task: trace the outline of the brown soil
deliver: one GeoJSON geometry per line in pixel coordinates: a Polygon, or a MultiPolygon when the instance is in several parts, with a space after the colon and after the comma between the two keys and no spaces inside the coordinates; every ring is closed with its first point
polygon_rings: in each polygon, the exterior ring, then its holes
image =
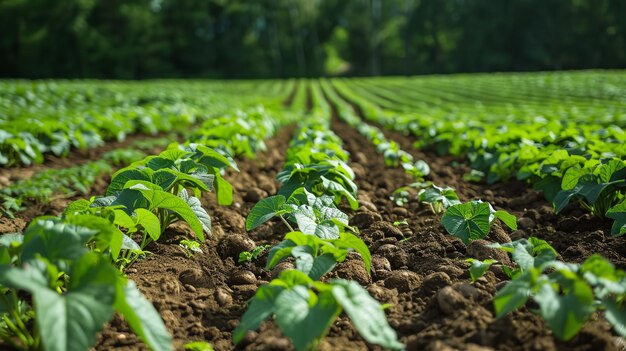
{"type": "MultiPolygon", "coordinates": [[[[457,239],[446,234],[440,223],[440,215],[433,214],[427,206],[411,201],[406,207],[397,207],[389,198],[394,189],[409,183],[411,179],[402,170],[386,168],[382,158],[367,141],[353,129],[334,119],[331,127],[345,141],[345,147],[351,154],[351,164],[357,176],[361,209],[351,213],[351,224],[358,226],[373,255],[372,276],[367,275],[359,258],[352,255],[326,278],[338,277],[358,280],[380,302],[393,304],[388,311],[389,322],[410,350],[618,350],[621,342],[601,315],[592,317],[578,336],[568,342],[560,342],[553,337],[542,320],[530,311],[530,306],[498,320],[493,316],[492,297],[506,277],[496,266],[474,284],[470,284],[468,266],[463,260],[468,257],[494,256],[503,261],[507,260],[478,242],[467,247],[457,239]],[[393,221],[408,220],[408,226],[393,226],[393,221]]],[[[268,143],[268,151],[251,160],[239,160],[241,173],[228,173],[227,178],[234,186],[235,200],[232,206],[218,206],[212,193],[205,197],[204,202],[213,219],[213,235],[202,246],[204,253],[190,257],[177,243],[190,232],[186,226],[171,226],[161,241],[150,246],[151,255],[128,269],[127,273],[158,309],[174,337],[176,349],[181,349],[187,341],[205,340],[213,344],[216,350],[292,350],[290,343],[271,322],[264,323],[258,332],[252,332],[239,346],[232,345],[231,334],[245,310],[245,302],[251,298],[258,287],[275,277],[280,270],[291,267],[288,262],[269,272],[263,270],[266,254],[253,263],[236,264],[238,253],[258,245],[278,243],[287,230],[279,221],[273,221],[249,233],[245,232],[245,219],[251,207],[262,198],[275,193],[279,185],[274,179],[280,168],[293,129],[284,129],[268,143]]],[[[626,267],[625,239],[609,237],[610,224],[593,218],[573,206],[557,217],[541,196],[522,183],[510,182],[491,186],[464,182],[461,175],[469,169],[460,160],[412,150],[413,155],[426,161],[433,171],[429,178],[437,184],[455,187],[462,199],[481,198],[520,217],[520,230],[512,233],[497,226],[488,239],[501,242],[532,235],[546,239],[560,252],[564,260],[578,262],[595,252],[600,252],[622,268],[626,267]]],[[[343,315],[333,326],[321,346],[322,350],[380,350],[362,339],[343,315]]],[[[96,350],[146,350],[121,319],[116,317],[105,329],[99,339],[96,350]]],[[[387,135],[399,142],[405,150],[410,150],[411,139],[395,133],[387,135]]]]}

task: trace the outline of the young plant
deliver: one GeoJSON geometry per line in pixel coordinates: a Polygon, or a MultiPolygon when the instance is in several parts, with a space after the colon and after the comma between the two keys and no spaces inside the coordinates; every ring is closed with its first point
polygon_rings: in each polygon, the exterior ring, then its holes
{"type": "Polygon", "coordinates": [[[495,220],[499,219],[511,229],[516,230],[517,228],[516,217],[503,210],[497,211],[488,203],[477,200],[451,206],[447,209],[442,218],[442,224],[448,233],[459,238],[467,245],[474,240],[481,239],[487,236],[495,220]]]}
{"type": "Polygon", "coordinates": [[[476,282],[476,280],[484,275],[491,266],[497,262],[496,260],[490,259],[483,260],[483,261],[472,258],[469,258],[464,261],[470,263],[470,270],[469,270],[472,283],[476,282]]]}
{"type": "Polygon", "coordinates": [[[291,340],[296,350],[300,351],[316,349],[323,337],[327,334],[330,326],[343,311],[350,317],[354,326],[367,342],[397,351],[405,347],[398,340],[395,331],[389,326],[381,305],[367,293],[367,291],[356,282],[336,279],[327,283],[317,282],[301,272],[293,270],[286,270],[268,284],[261,286],[252,299],[240,323],[233,333],[233,343],[239,343],[249,330],[256,330],[264,320],[272,316],[283,334],[291,340]]]}
{"type": "Polygon", "coordinates": [[[34,219],[23,234],[4,236],[0,242],[0,313],[3,321],[0,325],[0,336],[4,342],[17,349],[70,350],[86,350],[93,346],[97,334],[116,311],[121,314],[141,339],[153,350],[172,350],[171,339],[158,313],[132,282],[121,275],[104,255],[87,248],[92,247],[105,251],[111,249],[110,231],[79,225],[51,216],[34,219]]]}
{"type": "Polygon", "coordinates": [[[255,260],[264,252],[266,251],[271,247],[268,245],[260,245],[262,246],[258,246],[250,252],[248,251],[244,251],[240,253],[238,259],[238,263],[252,262],[250,261],[255,260]]]}
{"type": "Polygon", "coordinates": [[[612,159],[605,163],[596,164],[595,166],[582,168],[579,166],[574,166],[567,169],[562,179],[561,186],[562,190],[557,193],[553,201],[555,210],[558,214],[573,199],[577,199],[581,204],[584,207],[600,218],[604,218],[607,211],[619,201],[623,197],[622,193],[622,189],[626,187],[626,162],[620,159],[612,159]]]}
{"type": "Polygon", "coordinates": [[[282,195],[277,195],[266,198],[258,202],[251,210],[246,220],[246,229],[251,230],[275,217],[279,217],[291,231],[294,231],[292,224],[297,226],[300,231],[309,235],[315,235],[322,238],[338,238],[342,228],[348,227],[348,216],[335,206],[333,197],[324,195],[318,196],[308,191],[306,188],[302,187],[293,191],[288,200],[282,195]]]}
{"type": "Polygon", "coordinates": [[[200,248],[200,244],[198,241],[192,240],[183,239],[179,242],[179,246],[183,248],[186,252],[188,257],[191,258],[196,253],[203,253],[202,249],[200,248]]]}
{"type": "Polygon", "coordinates": [[[437,214],[442,212],[448,208],[452,206],[461,204],[458,196],[453,188],[447,187],[439,187],[433,184],[428,187],[420,190],[418,194],[418,200],[422,203],[428,204],[430,207],[433,213],[437,214]]]}
{"type": "Polygon", "coordinates": [[[531,238],[500,246],[510,253],[518,267],[512,274],[513,279],[497,293],[494,299],[494,307],[498,318],[525,305],[528,299],[533,299],[539,306],[538,312],[544,319],[552,331],[559,339],[569,340],[577,334],[593,312],[600,310],[604,311],[604,316],[619,335],[626,336],[624,325],[626,313],[626,272],[615,268],[612,264],[599,255],[595,254],[586,259],[581,265],[557,261],[555,251],[544,241],[531,238]]]}
{"type": "Polygon", "coordinates": [[[371,265],[371,255],[367,246],[361,239],[350,233],[345,232],[341,232],[339,237],[334,239],[325,239],[312,235],[308,235],[298,231],[294,231],[286,234],[284,240],[270,249],[266,269],[271,270],[280,262],[290,256],[296,258],[296,266],[297,270],[307,274],[311,279],[318,280],[333,269],[337,263],[343,262],[346,258],[349,251],[353,250],[360,254],[364,262],[366,270],[370,273],[371,265]]]}

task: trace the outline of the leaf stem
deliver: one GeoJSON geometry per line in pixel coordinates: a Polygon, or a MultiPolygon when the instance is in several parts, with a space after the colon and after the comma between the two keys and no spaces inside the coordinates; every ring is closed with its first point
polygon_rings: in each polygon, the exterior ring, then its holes
{"type": "Polygon", "coordinates": [[[290,225],[282,215],[279,215],[279,217],[282,221],[289,229],[289,230],[293,232],[294,231],[295,231],[291,225],[290,225]]]}

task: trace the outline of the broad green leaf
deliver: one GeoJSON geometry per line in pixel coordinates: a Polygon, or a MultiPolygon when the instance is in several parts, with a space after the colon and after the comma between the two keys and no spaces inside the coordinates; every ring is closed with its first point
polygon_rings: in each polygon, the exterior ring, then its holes
{"type": "Polygon", "coordinates": [[[166,351],[173,350],[172,339],[161,318],[158,312],[154,307],[140,292],[133,281],[129,280],[124,283],[121,278],[117,285],[117,291],[115,303],[115,310],[121,314],[134,332],[138,335],[145,344],[155,351],[166,351]]]}
{"type": "Polygon", "coordinates": [[[572,282],[573,286],[561,296],[549,283],[542,284],[533,299],[540,305],[540,314],[546,321],[549,327],[559,339],[568,340],[575,336],[582,327],[593,310],[593,293],[588,285],[584,281],[578,280],[572,282]]]}
{"type": "Polygon", "coordinates": [[[499,318],[519,308],[525,304],[532,293],[533,279],[533,272],[525,272],[508,283],[496,294],[493,300],[494,308],[496,313],[496,317],[499,318]]]}
{"type": "Polygon", "coordinates": [[[304,245],[302,246],[298,246],[294,247],[291,251],[291,255],[296,259],[296,268],[300,271],[308,275],[312,268],[314,261],[314,254],[313,249],[309,246],[304,245]]]}
{"type": "Polygon", "coordinates": [[[246,220],[246,230],[252,230],[276,216],[279,215],[285,211],[285,204],[286,200],[284,196],[280,195],[274,195],[266,198],[258,202],[251,210],[246,220]]]}
{"type": "Polygon", "coordinates": [[[217,172],[215,175],[215,187],[218,203],[220,205],[224,206],[228,206],[232,204],[233,200],[233,189],[231,184],[227,181],[217,172]]]}
{"type": "Polygon", "coordinates": [[[199,220],[202,225],[203,230],[208,234],[211,235],[211,226],[212,224],[210,216],[202,206],[200,199],[196,197],[188,195],[185,189],[182,189],[179,195],[189,206],[193,211],[199,220]]]}
{"type": "Polygon", "coordinates": [[[479,278],[483,276],[491,266],[493,264],[499,262],[492,259],[487,259],[483,261],[471,258],[469,258],[464,261],[471,263],[470,270],[469,269],[472,282],[475,282],[479,278]]]}
{"type": "Polygon", "coordinates": [[[512,215],[507,212],[502,210],[499,210],[494,213],[495,218],[499,219],[500,220],[511,229],[513,230],[517,230],[517,218],[513,215],[512,215]]]}
{"type": "Polygon", "coordinates": [[[275,304],[275,319],[282,332],[291,339],[296,350],[308,350],[311,344],[316,340],[324,336],[332,322],[338,313],[339,307],[331,296],[322,297],[321,299],[315,298],[316,303],[311,303],[311,299],[312,292],[304,286],[297,286],[290,290],[284,290],[277,298],[275,304]]]}
{"type": "Polygon", "coordinates": [[[151,181],[150,176],[144,172],[140,170],[129,168],[124,168],[113,174],[109,187],[107,189],[106,196],[115,195],[123,189],[128,181],[133,180],[151,181]]]}
{"type": "Polygon", "coordinates": [[[607,320],[612,325],[616,332],[622,336],[626,336],[626,309],[622,306],[618,306],[618,304],[611,300],[603,301],[603,305],[606,309],[604,315],[607,320]]]}
{"type": "Polygon", "coordinates": [[[59,219],[35,219],[28,227],[24,234],[24,242],[21,257],[22,262],[32,260],[39,256],[44,257],[50,261],[55,262],[67,260],[77,260],[89,250],[84,246],[98,231],[71,224],[62,223],[59,219]]]}
{"type": "Polygon", "coordinates": [[[232,333],[233,341],[236,344],[241,341],[249,330],[257,330],[262,322],[272,315],[275,309],[275,302],[278,296],[286,288],[275,285],[264,285],[258,288],[254,296],[250,302],[246,311],[242,317],[240,323],[232,333]]]}
{"type": "Polygon", "coordinates": [[[143,189],[139,188],[137,189],[126,189],[124,190],[136,191],[140,192],[150,205],[149,210],[157,209],[166,209],[175,213],[183,220],[187,222],[200,241],[205,241],[202,224],[194,212],[190,207],[183,199],[170,193],[160,190],[143,189]]]}
{"type": "Polygon", "coordinates": [[[488,203],[467,202],[467,203],[452,206],[447,209],[442,218],[442,224],[448,233],[461,239],[467,245],[474,240],[484,238],[489,233],[490,227],[490,215],[491,217],[490,207],[488,203]]]}
{"type": "Polygon", "coordinates": [[[351,233],[343,232],[345,233],[341,233],[340,238],[332,241],[336,247],[341,248],[352,249],[359,253],[364,261],[365,267],[369,274],[371,267],[371,254],[368,247],[363,241],[363,240],[351,233]]]}
{"type": "Polygon", "coordinates": [[[614,206],[607,211],[606,217],[614,220],[611,231],[611,236],[620,236],[626,233],[626,201],[622,201],[622,202],[614,206]]]}
{"type": "Polygon", "coordinates": [[[327,253],[319,256],[315,257],[313,264],[308,274],[310,278],[316,281],[322,278],[325,274],[329,272],[336,266],[337,262],[333,254],[327,253]]]}
{"type": "Polygon", "coordinates": [[[284,240],[270,249],[268,256],[266,267],[268,270],[272,269],[281,261],[291,255],[291,252],[296,245],[293,241],[289,240],[284,240]]]}
{"type": "Polygon", "coordinates": [[[137,224],[143,228],[153,241],[157,241],[160,237],[162,230],[160,222],[157,216],[152,212],[142,208],[137,208],[139,209],[135,209],[136,219],[137,224]]]}
{"type": "Polygon", "coordinates": [[[87,253],[79,260],[75,262],[67,292],[63,295],[58,294],[54,289],[42,288],[32,292],[37,319],[36,320],[44,350],[56,350],[83,351],[92,347],[96,339],[96,335],[113,315],[113,305],[115,298],[115,282],[118,274],[114,268],[104,260],[102,256],[96,253],[87,253]]]}
{"type": "Polygon", "coordinates": [[[332,294],[350,318],[355,327],[366,341],[390,349],[397,350],[404,349],[404,345],[398,341],[396,333],[389,325],[384,312],[379,302],[370,296],[364,288],[360,286],[357,282],[339,279],[331,281],[332,294]]]}

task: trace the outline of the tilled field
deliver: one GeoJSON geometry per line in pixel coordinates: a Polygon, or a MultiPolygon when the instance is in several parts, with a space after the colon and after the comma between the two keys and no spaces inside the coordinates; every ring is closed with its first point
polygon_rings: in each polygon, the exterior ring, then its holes
{"type": "MultiPolygon", "coordinates": [[[[401,169],[388,168],[373,146],[352,128],[334,118],[331,128],[340,136],[351,155],[351,163],[359,190],[360,209],[356,212],[341,208],[350,214],[350,224],[358,227],[362,237],[372,252],[372,275],[368,275],[359,256],[351,257],[323,279],[338,277],[359,281],[380,303],[391,303],[387,318],[409,350],[479,349],[520,350],[620,350],[619,340],[600,314],[590,320],[579,335],[567,342],[559,341],[551,335],[542,319],[531,312],[532,305],[496,321],[491,299],[508,277],[496,265],[474,284],[470,283],[466,257],[495,258],[505,264],[511,262],[504,252],[486,247],[487,241],[477,241],[466,247],[460,240],[446,234],[440,223],[440,215],[433,214],[428,206],[412,200],[406,207],[398,207],[390,199],[391,192],[412,181],[401,169]],[[392,223],[406,219],[408,225],[392,223]]],[[[240,345],[232,345],[231,336],[256,288],[275,277],[280,271],[294,266],[287,261],[271,271],[264,270],[267,253],[251,263],[236,264],[238,255],[259,245],[275,245],[288,230],[280,221],[274,220],[249,233],[245,229],[245,219],[251,207],[261,199],[275,193],[280,184],[274,178],[282,166],[293,128],[282,128],[276,136],[267,142],[268,150],[255,158],[237,160],[241,173],[229,172],[226,179],[234,185],[234,204],[228,207],[219,206],[210,195],[202,199],[213,216],[213,234],[202,247],[203,252],[190,257],[177,243],[190,232],[186,225],[172,226],[166,231],[165,238],[149,246],[150,255],[126,271],[160,312],[179,349],[190,340],[208,340],[216,349],[275,350],[291,349],[290,343],[271,322],[264,323],[258,332],[251,332],[240,345]]],[[[555,247],[565,261],[581,262],[593,252],[600,252],[619,267],[626,267],[624,239],[610,237],[610,222],[600,221],[573,207],[557,217],[539,193],[520,182],[509,182],[492,186],[464,182],[461,175],[468,169],[461,161],[427,152],[411,150],[414,157],[427,161],[432,170],[428,180],[454,187],[462,200],[481,198],[518,216],[519,230],[510,232],[497,225],[486,240],[503,242],[536,235],[555,247]]],[[[353,328],[347,318],[342,316],[332,327],[320,348],[327,350],[381,349],[365,342],[353,328]]],[[[117,316],[98,338],[97,350],[126,350],[147,349],[117,316]]],[[[31,210],[13,220],[3,220],[2,232],[20,230],[35,215],[61,212],[64,203],[31,210]]],[[[387,135],[410,151],[411,139],[390,131],[387,135]]],[[[103,193],[109,180],[105,176],[91,189],[94,195],[103,193]]]]}

